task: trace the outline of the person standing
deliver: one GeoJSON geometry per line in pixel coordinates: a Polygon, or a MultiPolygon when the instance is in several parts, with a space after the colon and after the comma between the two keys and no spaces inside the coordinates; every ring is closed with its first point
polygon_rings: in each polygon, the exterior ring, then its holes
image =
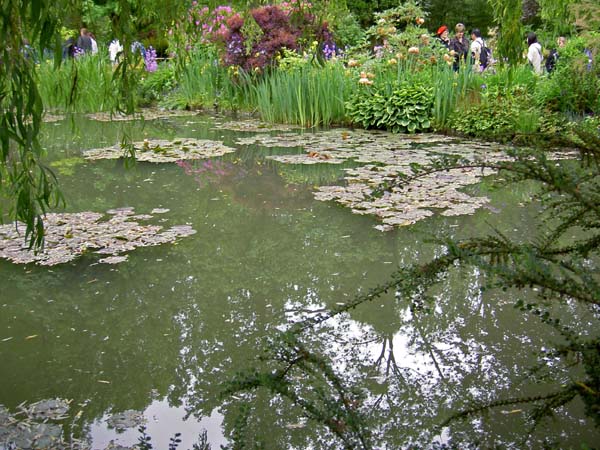
{"type": "Polygon", "coordinates": [[[474,65],[474,68],[482,72],[486,68],[488,63],[487,58],[487,53],[484,58],[482,54],[484,52],[486,46],[484,41],[481,35],[481,31],[477,28],[474,28],[471,33],[471,39],[470,50],[474,65]]]}
{"type": "Polygon", "coordinates": [[[92,51],[92,41],[86,28],[81,28],[80,33],[80,35],[77,40],[76,46],[80,49],[87,53],[92,51]]]}
{"type": "Polygon", "coordinates": [[[455,27],[455,36],[450,41],[450,45],[449,47],[454,56],[455,60],[452,68],[456,71],[458,71],[460,64],[465,62],[468,56],[469,48],[469,43],[465,36],[465,27],[463,23],[458,23],[455,27]]]}
{"type": "Polygon", "coordinates": [[[89,38],[90,36],[91,42],[91,54],[94,55],[98,53],[98,47],[97,42],[93,33],[89,32],[88,33],[89,38]]]}
{"type": "Polygon", "coordinates": [[[529,32],[527,36],[527,41],[528,47],[527,58],[533,69],[535,73],[539,75],[542,74],[542,62],[543,58],[541,45],[538,43],[536,34],[533,32],[529,32]]]}
{"type": "Polygon", "coordinates": [[[450,49],[450,41],[448,29],[446,25],[441,25],[438,29],[436,34],[440,42],[446,49],[450,49]]]}
{"type": "Polygon", "coordinates": [[[545,66],[548,73],[551,73],[555,68],[559,58],[559,53],[560,49],[564,48],[566,44],[566,39],[563,35],[557,38],[557,48],[552,49],[546,60],[545,66]]]}

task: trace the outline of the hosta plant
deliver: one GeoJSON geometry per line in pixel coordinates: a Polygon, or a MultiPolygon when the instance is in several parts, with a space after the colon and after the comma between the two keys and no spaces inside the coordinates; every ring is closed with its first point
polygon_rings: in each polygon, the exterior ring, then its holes
{"type": "MultiPolygon", "coordinates": [[[[384,129],[395,133],[424,131],[431,127],[431,115],[433,99],[433,92],[432,88],[417,84],[411,84],[404,82],[395,82],[381,86],[373,85],[363,82],[363,86],[355,92],[346,105],[348,115],[353,122],[367,129],[371,128],[384,129]]],[[[368,80],[366,77],[360,80],[368,80]]]]}

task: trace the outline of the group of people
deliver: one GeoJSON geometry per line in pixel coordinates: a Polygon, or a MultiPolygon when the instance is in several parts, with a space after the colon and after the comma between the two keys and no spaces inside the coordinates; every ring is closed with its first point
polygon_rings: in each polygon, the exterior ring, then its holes
{"type": "MultiPolygon", "coordinates": [[[[455,32],[454,37],[450,38],[449,28],[443,24],[437,31],[437,37],[440,43],[445,47],[453,54],[455,59],[453,65],[455,72],[459,69],[460,64],[469,61],[469,57],[476,68],[483,72],[491,63],[491,52],[482,37],[480,30],[476,28],[471,31],[470,36],[470,41],[465,35],[465,27],[462,23],[458,23],[455,27],[455,32]]],[[[533,70],[536,74],[542,74],[544,67],[544,59],[541,45],[538,41],[535,32],[529,32],[527,36],[527,45],[528,47],[527,58],[533,70]]],[[[547,72],[551,72],[556,64],[559,50],[565,46],[566,41],[565,37],[560,36],[557,41],[558,49],[553,49],[546,60],[545,67],[547,72]]]]}
{"type": "Polygon", "coordinates": [[[465,35],[466,28],[461,22],[455,25],[454,33],[454,37],[450,38],[449,28],[443,24],[437,31],[437,36],[441,44],[449,50],[453,54],[455,59],[453,65],[454,70],[457,71],[461,63],[468,62],[470,57],[478,69],[482,71],[486,69],[491,62],[490,53],[481,35],[481,31],[476,28],[471,31],[469,40],[465,35]]]}
{"type": "Polygon", "coordinates": [[[98,53],[98,46],[94,34],[85,28],[81,28],[79,36],[76,39],[72,37],[68,39],[63,46],[63,59],[69,57],[75,57],[77,52],[96,54],[98,53]]]}

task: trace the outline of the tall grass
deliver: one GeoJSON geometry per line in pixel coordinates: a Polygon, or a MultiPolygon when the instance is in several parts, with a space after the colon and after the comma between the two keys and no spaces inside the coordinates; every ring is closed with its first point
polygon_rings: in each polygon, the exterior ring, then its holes
{"type": "Polygon", "coordinates": [[[253,93],[251,97],[262,119],[268,122],[296,124],[306,127],[323,126],[346,122],[345,103],[349,96],[352,80],[345,75],[345,70],[342,64],[338,62],[329,62],[321,67],[307,64],[287,70],[277,70],[267,75],[253,86],[253,93]]]}
{"type": "Polygon", "coordinates": [[[235,110],[246,106],[244,91],[238,82],[237,76],[229,69],[219,64],[219,58],[215,50],[210,48],[200,48],[190,54],[189,59],[178,74],[178,87],[172,95],[162,101],[161,105],[170,108],[186,109],[209,108],[221,108],[235,110]]]}
{"type": "Polygon", "coordinates": [[[464,65],[456,72],[445,63],[436,68],[433,74],[434,98],[432,116],[434,127],[439,130],[443,130],[447,128],[449,118],[456,110],[459,104],[469,103],[478,101],[477,89],[475,87],[480,76],[464,65]]]}
{"type": "Polygon", "coordinates": [[[99,55],[87,55],[74,59],[65,60],[59,67],[55,67],[53,61],[43,61],[40,65],[38,72],[39,78],[39,88],[45,107],[61,111],[88,112],[109,111],[113,109],[116,104],[116,91],[113,81],[113,68],[107,57],[99,55]]]}

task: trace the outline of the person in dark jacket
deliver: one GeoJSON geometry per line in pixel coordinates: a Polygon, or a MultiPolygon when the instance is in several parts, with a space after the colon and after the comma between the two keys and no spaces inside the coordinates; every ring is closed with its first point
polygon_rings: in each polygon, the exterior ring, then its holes
{"type": "Polygon", "coordinates": [[[559,52],[566,44],[566,39],[563,35],[557,38],[557,48],[551,49],[550,53],[546,59],[545,65],[547,73],[551,73],[555,68],[559,58],[559,52]]]}
{"type": "Polygon", "coordinates": [[[87,53],[91,52],[92,50],[92,41],[86,28],[81,28],[80,33],[80,35],[77,40],[77,47],[87,53]]]}
{"type": "Polygon", "coordinates": [[[458,23],[455,27],[455,36],[450,41],[449,49],[454,52],[454,56],[455,60],[452,68],[456,71],[458,71],[460,64],[465,62],[467,60],[469,53],[470,43],[468,39],[465,35],[465,27],[463,23],[458,23]]]}

